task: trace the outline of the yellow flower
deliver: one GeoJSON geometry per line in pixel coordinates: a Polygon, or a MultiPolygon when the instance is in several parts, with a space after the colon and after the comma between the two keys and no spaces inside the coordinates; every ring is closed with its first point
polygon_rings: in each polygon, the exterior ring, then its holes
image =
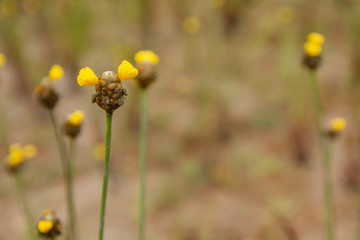
{"type": "Polygon", "coordinates": [[[19,165],[23,162],[24,158],[22,150],[16,149],[10,152],[7,158],[7,162],[9,166],[14,167],[18,166],[19,165]]]}
{"type": "Polygon", "coordinates": [[[81,69],[77,78],[77,81],[80,86],[90,86],[98,84],[99,81],[97,76],[95,74],[90,68],[86,67],[81,69]]]}
{"type": "Polygon", "coordinates": [[[343,131],[346,127],[347,123],[346,119],[341,117],[340,117],[333,119],[330,123],[330,129],[332,132],[339,133],[343,131]]]}
{"type": "Polygon", "coordinates": [[[309,34],[308,33],[307,39],[308,41],[319,44],[320,45],[322,45],[325,41],[325,37],[321,34],[313,32],[309,34]]]}
{"type": "Polygon", "coordinates": [[[154,65],[157,65],[159,61],[159,59],[158,55],[153,52],[154,51],[148,50],[142,50],[137,52],[134,57],[136,63],[139,64],[144,62],[148,62],[154,65]]]}
{"type": "Polygon", "coordinates": [[[63,69],[59,64],[58,66],[57,64],[52,66],[49,72],[49,75],[48,76],[51,81],[55,81],[60,79],[62,78],[64,73],[63,69]]]}
{"type": "Polygon", "coordinates": [[[186,33],[191,34],[195,34],[199,31],[200,27],[200,22],[197,17],[189,16],[191,17],[187,17],[183,22],[183,28],[186,33]]]}
{"type": "Polygon", "coordinates": [[[68,118],[68,123],[69,121],[72,125],[79,126],[82,122],[84,114],[81,110],[76,110],[78,111],[74,111],[68,118]]]}
{"type": "Polygon", "coordinates": [[[0,53],[0,68],[4,66],[5,65],[7,60],[5,55],[2,53],[0,53]]]}
{"type": "Polygon", "coordinates": [[[25,158],[34,158],[37,154],[37,149],[34,145],[30,144],[26,145],[25,145],[23,149],[22,149],[24,157],[25,158]]]}
{"type": "Polygon", "coordinates": [[[105,144],[103,143],[98,143],[94,148],[94,149],[93,153],[96,159],[102,161],[104,161],[105,157],[105,144]]]}
{"type": "Polygon", "coordinates": [[[314,42],[308,41],[304,43],[304,50],[307,55],[311,57],[316,57],[320,55],[322,51],[322,46],[319,44],[314,42]]]}
{"type": "Polygon", "coordinates": [[[118,75],[121,81],[131,79],[137,76],[138,74],[138,70],[135,68],[134,68],[132,64],[125,60],[124,60],[118,68],[118,75]]]}
{"type": "Polygon", "coordinates": [[[54,222],[50,220],[40,220],[37,225],[37,227],[40,233],[44,233],[44,234],[49,232],[53,227],[54,226],[54,222]]]}

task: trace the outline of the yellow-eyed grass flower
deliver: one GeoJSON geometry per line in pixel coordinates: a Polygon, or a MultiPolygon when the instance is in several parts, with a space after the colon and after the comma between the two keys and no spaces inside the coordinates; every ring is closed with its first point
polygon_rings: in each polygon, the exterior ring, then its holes
{"type": "Polygon", "coordinates": [[[137,64],[139,70],[139,74],[137,78],[137,81],[141,91],[140,121],[140,142],[139,165],[140,185],[139,218],[139,240],[145,240],[145,230],[146,208],[146,201],[145,203],[146,195],[146,152],[147,116],[147,87],[155,80],[156,76],[156,70],[155,68],[159,61],[159,57],[152,51],[148,50],[144,50],[136,53],[134,57],[137,64]]]}
{"type": "Polygon", "coordinates": [[[56,81],[62,78],[64,73],[63,68],[59,65],[55,64],[57,65],[53,65],[49,71],[48,77],[43,79],[42,83],[36,87],[34,92],[35,96],[42,105],[48,109],[51,110],[54,108],[59,98],[58,94],[57,93],[53,88],[52,82],[56,81]]]}
{"type": "Polygon", "coordinates": [[[21,206],[24,213],[24,217],[27,223],[29,239],[35,240],[36,236],[33,227],[33,220],[32,216],[31,209],[28,204],[25,194],[25,186],[23,177],[21,169],[25,162],[25,160],[30,159],[35,157],[37,153],[37,149],[34,145],[30,144],[23,146],[20,144],[16,143],[10,145],[8,155],[5,160],[6,160],[6,166],[9,171],[15,177],[18,194],[19,198],[19,202],[21,206]]]}
{"type": "Polygon", "coordinates": [[[134,57],[134,59],[137,64],[137,68],[139,72],[138,76],[136,78],[138,85],[142,88],[146,88],[152,83],[153,83],[156,78],[156,66],[159,62],[159,58],[157,54],[150,50],[144,50],[137,52],[134,57]]]}
{"type": "Polygon", "coordinates": [[[318,33],[313,33],[315,32],[308,34],[307,39],[307,40],[304,44],[303,48],[304,52],[303,62],[305,66],[312,70],[316,69],[320,66],[322,57],[321,55],[322,53],[322,47],[325,41],[325,37],[318,33]]]}
{"type": "Polygon", "coordinates": [[[78,110],[74,112],[73,112],[64,123],[63,127],[65,134],[71,138],[73,138],[77,137],[80,132],[81,128],[81,124],[83,120],[84,113],[82,111],[78,110]]]}
{"type": "Polygon", "coordinates": [[[347,123],[346,119],[341,117],[337,117],[337,118],[332,119],[329,124],[326,130],[326,132],[327,136],[333,139],[337,137],[343,132],[346,127],[347,123]]]}
{"type": "Polygon", "coordinates": [[[60,235],[61,235],[62,226],[60,221],[56,216],[54,212],[49,210],[44,210],[43,214],[42,215],[36,225],[36,228],[38,233],[40,237],[47,239],[54,239],[60,235]]]}
{"type": "Polygon", "coordinates": [[[0,68],[4,66],[6,64],[7,60],[6,55],[0,52],[0,68]]]}
{"type": "Polygon", "coordinates": [[[186,33],[191,35],[195,34],[199,31],[200,27],[200,23],[199,19],[193,16],[190,16],[186,18],[185,19],[183,22],[183,29],[186,33]]]}
{"type": "Polygon", "coordinates": [[[100,217],[99,240],[103,240],[104,225],[108,180],[109,171],[110,151],[111,139],[112,117],[114,111],[118,108],[123,105],[127,95],[125,87],[123,89],[122,81],[134,78],[138,75],[138,70],[131,65],[128,61],[124,60],[118,68],[118,74],[111,71],[106,71],[98,78],[90,68],[85,68],[81,69],[77,78],[78,84],[81,86],[90,86],[94,85],[96,93],[92,97],[92,102],[98,104],[98,106],[106,111],[106,126],[105,157],[103,179],[102,195],[100,217]]]}

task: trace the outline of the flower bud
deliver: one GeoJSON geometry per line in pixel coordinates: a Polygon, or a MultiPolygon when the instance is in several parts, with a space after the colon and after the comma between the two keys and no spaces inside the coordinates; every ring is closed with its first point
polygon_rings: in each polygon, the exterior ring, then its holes
{"type": "Polygon", "coordinates": [[[44,82],[35,88],[34,94],[35,96],[42,105],[48,109],[51,110],[54,108],[58,100],[58,95],[55,91],[52,86],[53,85],[48,82],[44,82]]]}
{"type": "Polygon", "coordinates": [[[346,119],[341,117],[339,117],[332,120],[331,121],[328,126],[326,130],[326,133],[328,137],[333,139],[337,137],[343,132],[346,127],[347,123],[346,119]]]}
{"type": "Polygon", "coordinates": [[[159,57],[153,51],[149,50],[143,50],[138,52],[137,52],[134,57],[135,60],[137,64],[137,66],[139,73],[137,77],[136,78],[137,82],[141,88],[145,88],[155,81],[156,77],[156,70],[155,66],[157,65],[159,61],[159,57]]]}
{"type": "Polygon", "coordinates": [[[54,239],[61,234],[61,229],[62,227],[60,222],[53,211],[45,210],[43,214],[37,223],[36,226],[39,236],[46,238],[54,239]]]}
{"type": "Polygon", "coordinates": [[[79,110],[77,110],[69,116],[67,120],[64,124],[63,127],[65,134],[72,138],[74,138],[80,133],[82,120],[83,120],[83,112],[79,110]]]}

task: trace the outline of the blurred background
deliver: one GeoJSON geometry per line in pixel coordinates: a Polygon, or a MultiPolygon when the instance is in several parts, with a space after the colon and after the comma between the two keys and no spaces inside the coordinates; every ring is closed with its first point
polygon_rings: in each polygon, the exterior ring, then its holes
{"type": "MultiPolygon", "coordinates": [[[[93,155],[97,143],[104,143],[105,115],[103,110],[90,102],[94,87],[80,88],[75,81],[81,67],[91,67],[98,76],[105,70],[115,71],[123,59],[133,63],[133,56],[138,50],[150,49],[159,55],[158,78],[149,89],[147,174],[148,198],[147,234],[149,240],[277,240],[320,240],[323,231],[322,208],[321,166],[308,72],[302,65],[303,45],[309,32],[315,31],[324,35],[326,39],[322,65],[318,72],[326,119],[343,115],[348,121],[348,130],[334,145],[333,178],[335,189],[336,214],[339,240],[354,239],[356,219],[356,190],[360,169],[359,146],[360,56],[360,2],[355,0],[306,1],[302,0],[112,0],[95,1],[91,0],[0,0],[0,51],[6,55],[8,61],[0,70],[1,157],[5,158],[9,143],[32,143],[38,147],[38,156],[27,163],[23,171],[27,189],[26,193],[35,218],[46,208],[54,210],[62,221],[66,222],[66,210],[63,181],[57,146],[48,113],[34,98],[33,91],[54,64],[63,65],[65,76],[53,86],[61,96],[54,112],[61,124],[72,111],[79,109],[85,112],[84,126],[77,142],[75,181],[75,197],[80,239],[97,239],[102,183],[102,160],[93,155]]],[[[136,239],[138,216],[138,184],[139,90],[134,82],[128,81],[124,83],[129,95],[124,105],[114,113],[110,176],[105,234],[105,239],[136,239]]],[[[0,239],[26,240],[26,226],[17,200],[14,180],[3,167],[0,171],[0,239]]]]}

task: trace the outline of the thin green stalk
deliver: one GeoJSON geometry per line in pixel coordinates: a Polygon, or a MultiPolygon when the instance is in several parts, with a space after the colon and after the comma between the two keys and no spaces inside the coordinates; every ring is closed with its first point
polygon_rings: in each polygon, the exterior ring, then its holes
{"type": "Polygon", "coordinates": [[[103,240],[104,225],[104,221],[106,206],[106,202],[108,183],[109,164],[110,158],[110,154],[111,138],[112,118],[112,114],[110,113],[106,113],[106,128],[105,157],[104,170],[103,177],[102,198],[101,204],[100,221],[99,240],[103,240]]]}
{"type": "Polygon", "coordinates": [[[28,231],[29,239],[36,240],[37,238],[37,236],[34,230],[35,229],[33,220],[29,205],[28,204],[25,194],[25,190],[24,183],[21,172],[16,172],[18,173],[15,173],[16,182],[18,190],[19,199],[23,209],[25,218],[26,219],[28,231]]]}
{"type": "Polygon", "coordinates": [[[141,88],[141,105],[140,136],[140,156],[139,160],[140,174],[140,200],[139,202],[140,206],[139,215],[140,213],[139,222],[139,240],[145,240],[145,230],[146,208],[146,146],[147,124],[147,92],[146,88],[141,88]]]}
{"type": "MultiPolygon", "coordinates": [[[[72,210],[73,212],[72,205],[72,196],[71,183],[68,181],[71,181],[71,177],[69,177],[69,171],[66,157],[67,157],[65,144],[57,125],[56,119],[52,111],[50,110],[49,112],[51,120],[55,134],[58,146],[60,157],[65,184],[66,198],[68,213],[68,219],[70,219],[70,223],[73,219],[72,218],[72,210]]],[[[72,231],[68,231],[68,238],[72,240],[74,240],[72,231]]]]}
{"type": "Polygon", "coordinates": [[[75,209],[73,193],[73,181],[74,157],[75,141],[72,137],[70,140],[69,156],[67,164],[67,182],[66,180],[67,186],[67,198],[69,209],[69,213],[70,231],[70,239],[76,240],[76,220],[75,209]]]}
{"type": "Polygon", "coordinates": [[[319,135],[320,145],[322,152],[323,188],[324,214],[324,219],[326,223],[325,228],[325,240],[335,240],[335,228],[334,230],[335,224],[334,225],[335,218],[334,213],[333,190],[331,178],[331,159],[332,155],[330,151],[332,148],[330,140],[325,138],[321,130],[321,124],[323,120],[323,112],[319,89],[317,76],[315,70],[310,70],[310,77],[315,107],[316,113],[316,119],[318,135],[319,135]]]}

